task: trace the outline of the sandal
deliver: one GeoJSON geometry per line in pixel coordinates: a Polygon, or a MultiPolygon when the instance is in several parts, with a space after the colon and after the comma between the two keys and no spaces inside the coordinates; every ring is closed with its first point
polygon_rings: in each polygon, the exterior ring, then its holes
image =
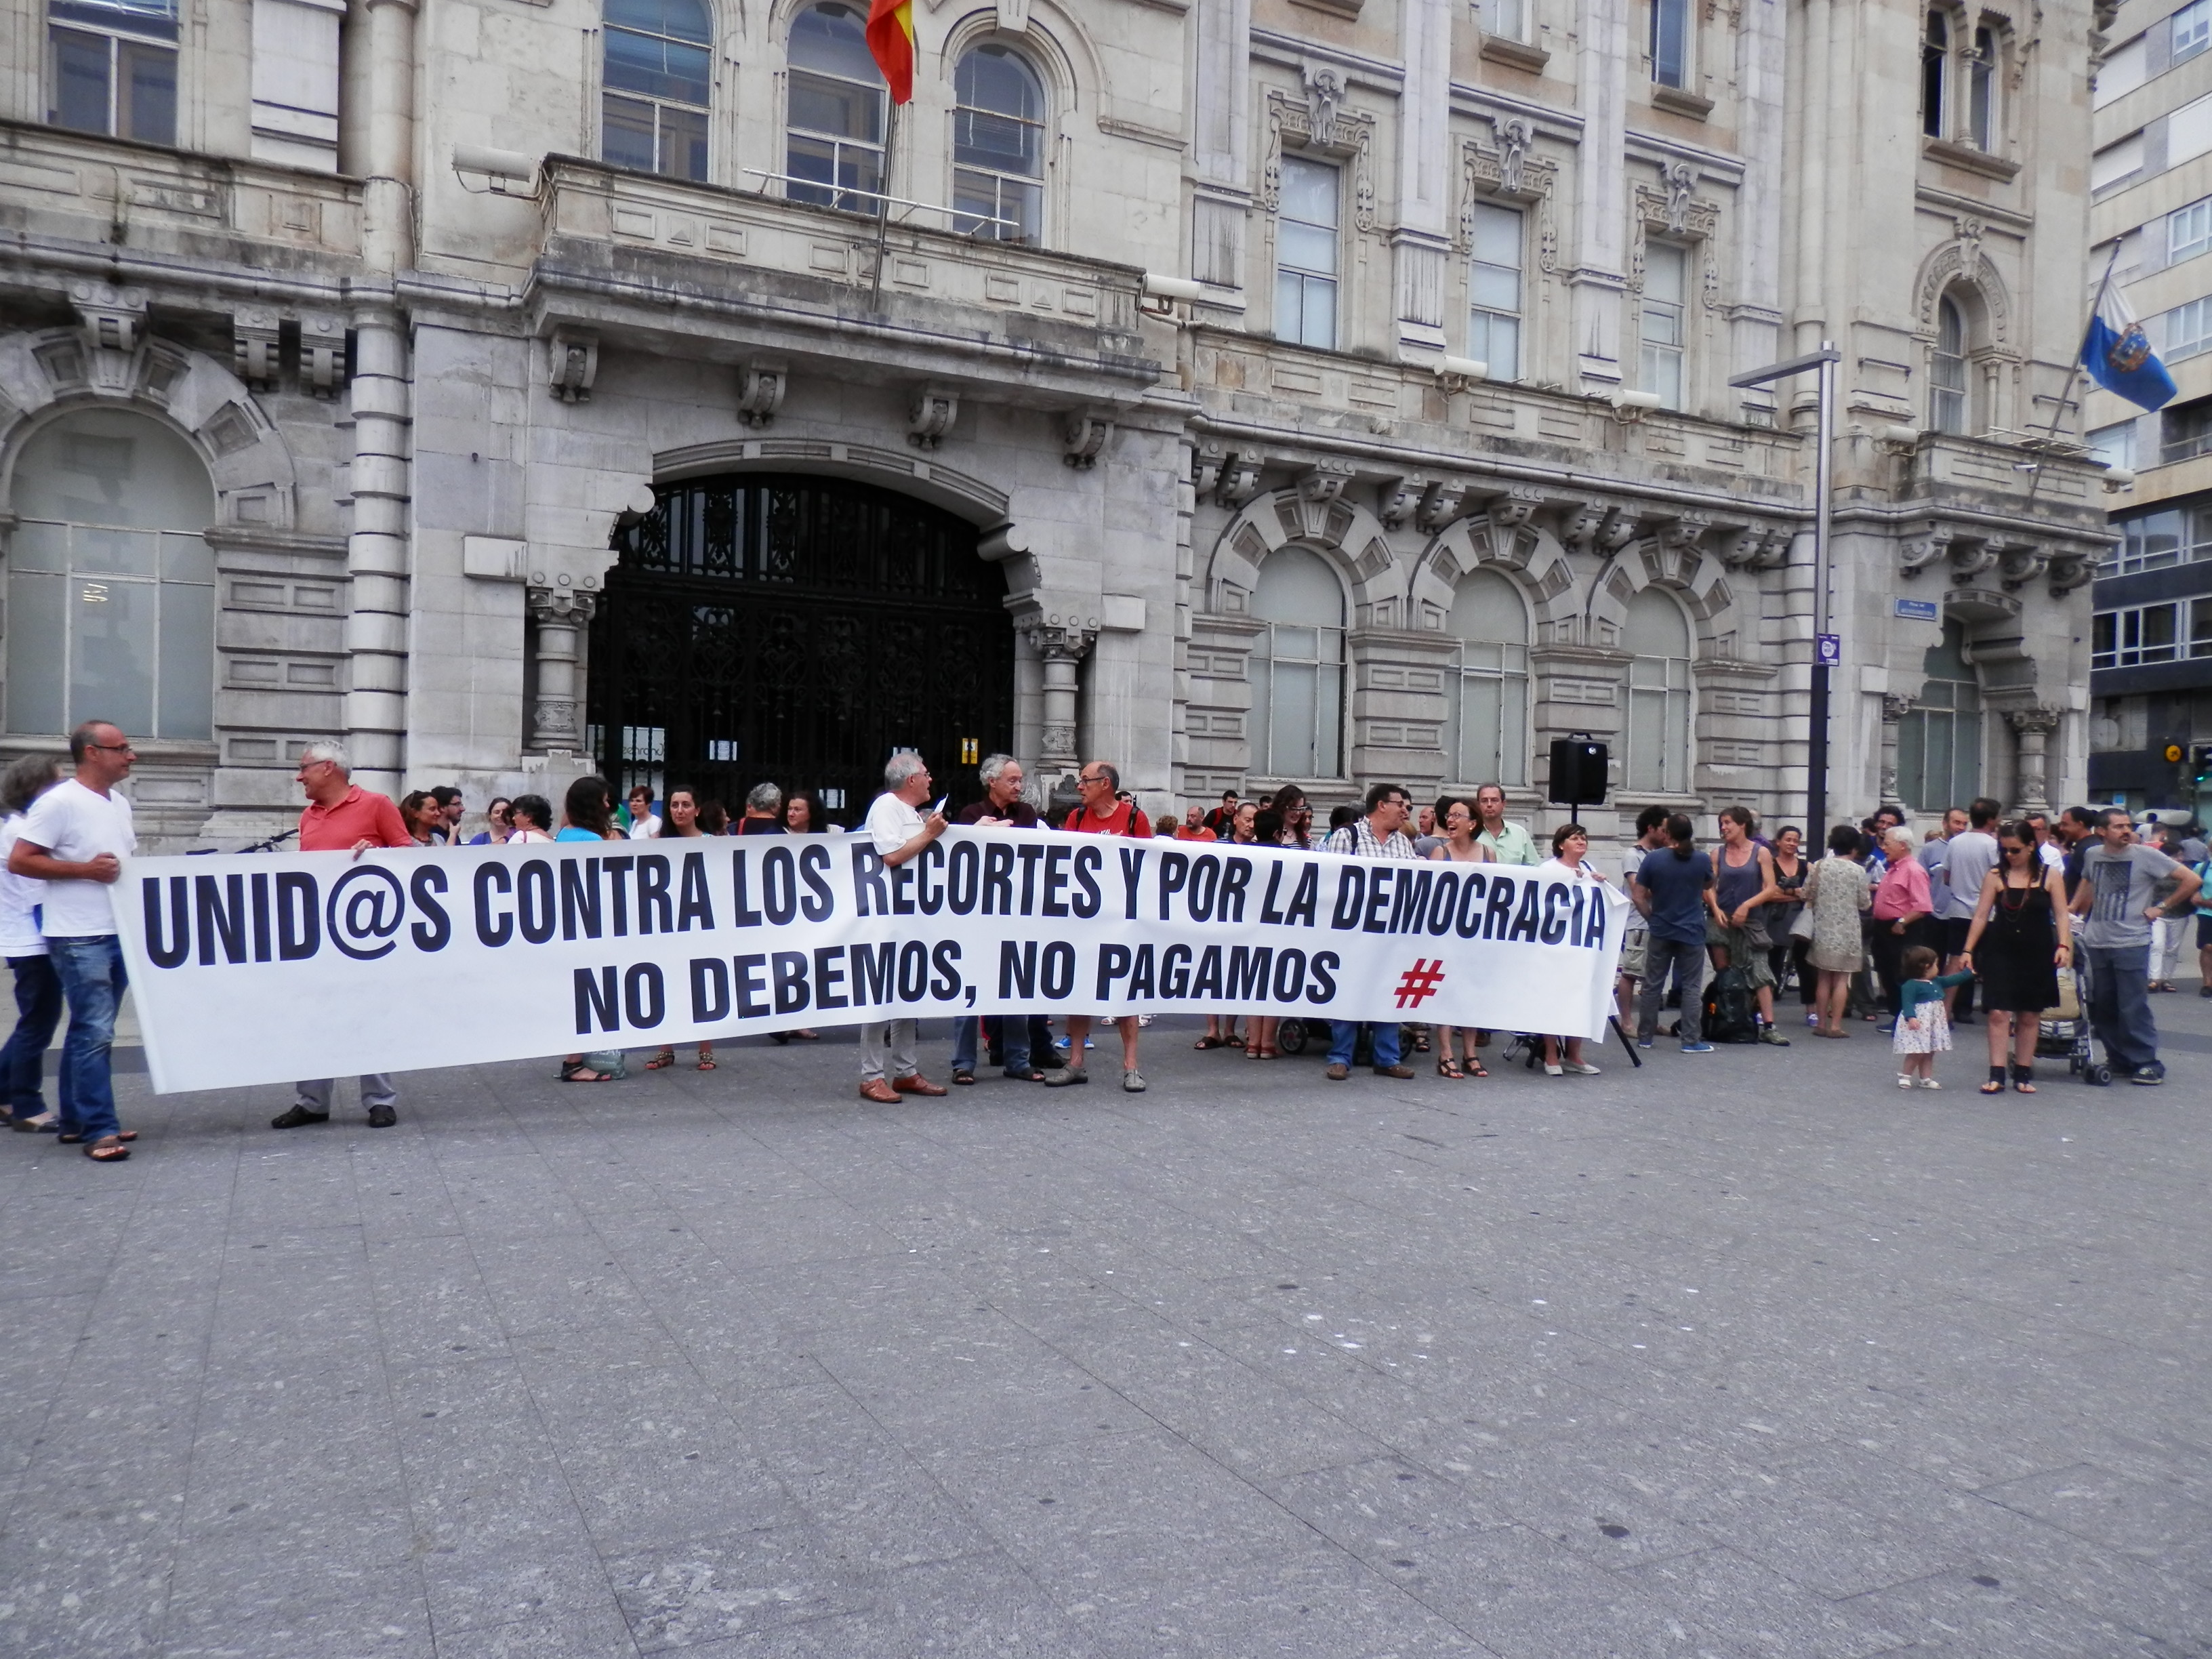
{"type": "Polygon", "coordinates": [[[1472,1079],[1484,1079],[1489,1077],[1490,1073],[1479,1060],[1470,1054],[1464,1063],[1464,1076],[1472,1079]]]}
{"type": "Polygon", "coordinates": [[[1456,1080],[1463,1079],[1465,1075],[1459,1064],[1448,1055],[1439,1057],[1436,1064],[1437,1073],[1441,1077],[1456,1080]]]}
{"type": "Polygon", "coordinates": [[[84,1155],[93,1161],[105,1163],[121,1162],[128,1159],[131,1154],[129,1147],[118,1144],[112,1138],[85,1146],[84,1155]]]}
{"type": "Polygon", "coordinates": [[[971,1070],[956,1068],[951,1073],[951,1081],[954,1085],[972,1085],[975,1081],[975,1073],[971,1070]]]}
{"type": "Polygon", "coordinates": [[[645,1069],[651,1071],[672,1067],[676,1063],[672,1048],[665,1048],[647,1060],[645,1069]]]}
{"type": "Polygon", "coordinates": [[[1431,1051],[1431,1044],[1430,1037],[1425,1031],[1415,1036],[1413,1047],[1416,1052],[1427,1053],[1431,1051]]]}
{"type": "Polygon", "coordinates": [[[1194,1050],[1204,1051],[1227,1046],[1228,1040],[1218,1036],[1210,1035],[1203,1037],[1194,1044],[1194,1050]]]}
{"type": "Polygon", "coordinates": [[[1992,1079],[1984,1082],[1979,1087],[1979,1092],[1986,1096],[2002,1093],[2006,1086],[2002,1080],[1992,1079]]]}
{"type": "Polygon", "coordinates": [[[559,1075],[559,1081],[578,1083],[601,1083],[613,1079],[611,1074],[595,1070],[581,1060],[572,1062],[563,1061],[559,1075]]]}
{"type": "Polygon", "coordinates": [[[710,1051],[702,1050],[698,1058],[696,1069],[703,1072],[717,1070],[717,1064],[710,1051]]]}
{"type": "MultiPolygon", "coordinates": [[[[82,1133],[58,1133],[57,1138],[58,1144],[67,1145],[76,1145],[83,1143],[88,1137],[82,1133]]],[[[139,1132],[133,1130],[121,1130],[111,1138],[123,1143],[135,1142],[138,1138],[139,1132]]]]}

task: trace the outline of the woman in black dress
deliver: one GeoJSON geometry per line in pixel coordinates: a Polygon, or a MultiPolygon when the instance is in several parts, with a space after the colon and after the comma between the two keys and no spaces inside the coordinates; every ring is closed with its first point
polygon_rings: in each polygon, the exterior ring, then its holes
{"type": "Polygon", "coordinates": [[[2033,1094],[2033,1067],[2041,1012],[2059,1002],[2056,970],[2070,963],[2070,924],[2061,870],[2042,864],[2032,829],[2022,820],[2002,824],[1999,833],[2000,861],[1985,878],[1967,934],[1963,965],[1976,973],[1982,984],[1990,1073],[1981,1091],[1993,1095],[2005,1089],[2008,1035],[2011,1039],[2011,1083],[2016,1091],[2033,1094]]]}

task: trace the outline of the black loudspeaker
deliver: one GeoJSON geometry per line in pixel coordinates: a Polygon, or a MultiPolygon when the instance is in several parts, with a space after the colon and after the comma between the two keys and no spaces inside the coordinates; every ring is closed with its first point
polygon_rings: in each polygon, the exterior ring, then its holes
{"type": "Polygon", "coordinates": [[[1607,793],[1609,755],[1607,744],[1592,738],[1584,732],[1554,739],[1551,744],[1549,801],[1566,805],[1603,805],[1607,793]]]}

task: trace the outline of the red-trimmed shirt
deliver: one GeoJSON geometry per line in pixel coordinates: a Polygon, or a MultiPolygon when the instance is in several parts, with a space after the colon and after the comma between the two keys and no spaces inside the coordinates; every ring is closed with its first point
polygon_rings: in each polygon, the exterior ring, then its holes
{"type": "Polygon", "coordinates": [[[311,801],[301,813],[298,843],[301,851],[349,850],[363,839],[376,846],[401,848],[416,844],[405,830],[396,805],[387,797],[352,785],[343,799],[328,807],[311,801]]]}
{"type": "Polygon", "coordinates": [[[1131,801],[1117,801],[1114,811],[1103,818],[1091,816],[1087,807],[1079,805],[1069,813],[1062,826],[1065,831],[1109,834],[1149,839],[1153,832],[1146,814],[1131,801]]]}

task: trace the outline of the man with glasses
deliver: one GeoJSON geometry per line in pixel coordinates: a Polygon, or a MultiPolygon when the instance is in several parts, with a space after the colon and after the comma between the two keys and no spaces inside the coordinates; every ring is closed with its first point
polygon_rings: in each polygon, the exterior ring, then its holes
{"type": "MultiPolygon", "coordinates": [[[[1084,767],[1078,779],[1082,804],[1070,811],[1062,826],[1066,831],[1119,836],[1149,841],[1153,832],[1146,814],[1133,801],[1120,797],[1118,769],[1104,762],[1093,761],[1084,767]]],[[[1070,1015],[1066,1021],[1070,1050],[1065,1063],[1044,1074],[1042,1080],[1048,1088],[1088,1084],[1085,1051],[1093,1021],[1090,1015],[1070,1015]]],[[[1124,1091],[1141,1093],[1148,1086],[1138,1068],[1139,1017],[1129,1014],[1116,1018],[1121,1041],[1124,1091]]],[[[1224,797],[1225,804],[1234,801],[1233,794],[1224,797]]]]}
{"type": "Polygon", "coordinates": [[[7,864],[11,873],[47,883],[40,921],[52,965],[62,985],[71,1016],[58,1079],[60,1140],[84,1145],[86,1157],[104,1164],[125,1160],[137,1132],[120,1129],[112,1093],[110,1054],[118,1008],[127,982],[109,890],[121,874],[121,860],[137,849],[131,806],[115,787],[129,775],[137,755],[125,735],[111,722],[94,720],[76,726],[68,739],[76,771],[33,803],[7,864]]]}
{"type": "MultiPolygon", "coordinates": [[[[933,779],[919,752],[903,749],[891,757],[884,771],[885,789],[872,804],[861,832],[870,836],[885,866],[896,868],[919,857],[949,827],[945,815],[933,810],[925,817],[921,809],[929,797],[933,779]]],[[[922,1077],[915,1054],[918,1023],[910,1017],[863,1023],[860,1031],[861,1097],[878,1103],[895,1104],[902,1093],[939,1097],[948,1090],[922,1077]]]]}
{"type": "Polygon", "coordinates": [[[2161,1084],[2166,1072],[2157,1058],[2157,1033],[2148,996],[2151,923],[2191,909],[2203,884],[2201,877],[2156,849],[2135,842],[2132,815],[2115,807],[2104,814],[2098,842],[2088,847],[2082,859],[2081,878],[2069,908],[2081,918],[2081,952],[2090,967],[2089,1016],[2112,1069],[2139,1085],[2161,1084]],[[2169,899],[2158,902],[2154,893],[2161,882],[2179,878],[2169,899]]]}
{"type": "MultiPolygon", "coordinates": [[[[1333,854],[1397,860],[1416,860],[1413,842],[1403,832],[1413,811],[1407,791],[1395,784],[1379,783],[1370,787],[1365,799],[1366,814],[1329,833],[1323,849],[1333,854]]],[[[1416,1073],[1401,1063],[1399,1021],[1369,1022],[1331,1020],[1332,1040],[1326,1075],[1330,1081],[1347,1079],[1362,1024],[1370,1032],[1372,1069],[1376,1075],[1410,1080],[1416,1073]]],[[[1498,809],[1502,816],[1503,793],[1498,793],[1498,809]]]]}

